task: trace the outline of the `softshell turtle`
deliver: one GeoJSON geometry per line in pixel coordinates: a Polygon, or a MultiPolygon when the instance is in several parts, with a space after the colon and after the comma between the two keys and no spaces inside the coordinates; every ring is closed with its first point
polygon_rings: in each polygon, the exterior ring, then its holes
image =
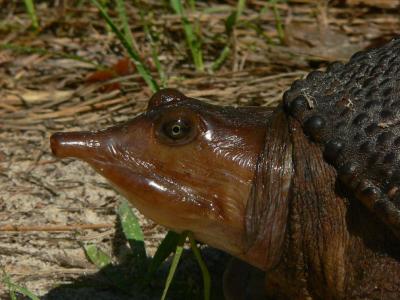
{"type": "Polygon", "coordinates": [[[150,99],[147,111],[127,123],[97,132],[54,133],[51,138],[52,152],[59,157],[74,157],[86,161],[139,209],[146,216],[175,231],[191,230],[198,240],[225,251],[265,272],[265,294],[271,299],[400,299],[400,38],[380,48],[356,53],[347,64],[333,63],[325,72],[313,71],[303,80],[295,81],[289,90],[284,93],[283,103],[274,110],[260,107],[225,107],[210,105],[188,97],[173,89],[160,90],[150,99]]]}

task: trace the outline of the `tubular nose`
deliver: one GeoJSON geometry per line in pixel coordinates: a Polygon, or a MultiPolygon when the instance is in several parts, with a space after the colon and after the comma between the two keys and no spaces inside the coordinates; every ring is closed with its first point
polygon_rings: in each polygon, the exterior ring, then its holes
{"type": "Polygon", "coordinates": [[[59,158],[70,157],[84,158],[91,155],[91,153],[94,149],[98,145],[97,138],[93,133],[89,132],[58,132],[53,134],[50,138],[50,143],[51,149],[54,155],[59,158]]]}
{"type": "Polygon", "coordinates": [[[60,150],[62,146],[63,142],[63,138],[64,134],[59,132],[56,133],[51,135],[50,140],[50,145],[53,155],[57,156],[58,158],[60,155],[60,150]]]}
{"type": "Polygon", "coordinates": [[[58,157],[63,157],[62,152],[63,152],[62,149],[66,142],[65,136],[66,134],[64,133],[59,132],[52,134],[50,138],[50,146],[53,154],[58,157]]]}

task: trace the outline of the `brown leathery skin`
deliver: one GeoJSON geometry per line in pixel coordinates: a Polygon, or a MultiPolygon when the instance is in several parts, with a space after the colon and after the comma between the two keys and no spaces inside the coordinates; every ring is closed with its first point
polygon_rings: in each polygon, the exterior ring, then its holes
{"type": "Polygon", "coordinates": [[[349,240],[349,234],[346,227],[346,203],[335,193],[336,175],[335,170],[324,161],[320,149],[303,135],[302,129],[297,121],[291,119],[287,125],[290,132],[292,142],[294,171],[291,188],[288,198],[289,206],[289,215],[287,232],[282,259],[277,267],[266,274],[267,293],[274,299],[343,299],[345,295],[346,253],[349,240]]]}
{"type": "Polygon", "coordinates": [[[325,161],[319,147],[303,135],[301,125],[295,120],[289,119],[289,128],[292,142],[294,171],[290,192],[288,198],[289,208],[287,229],[281,259],[274,268],[266,272],[266,292],[271,299],[400,299],[400,243],[386,226],[351,195],[337,180],[336,170],[325,161]]]}
{"type": "Polygon", "coordinates": [[[284,240],[284,234],[286,230],[289,206],[288,197],[289,192],[293,175],[292,144],[287,126],[287,118],[283,111],[279,109],[271,116],[267,126],[266,137],[264,147],[259,156],[251,193],[246,209],[246,242],[249,246],[249,251],[259,248],[263,252],[256,251],[252,256],[260,255],[263,262],[263,268],[268,270],[274,267],[280,259],[284,240]]]}
{"type": "MultiPolygon", "coordinates": [[[[124,124],[96,132],[82,132],[56,133],[51,138],[51,146],[54,154],[59,157],[76,157],[89,163],[94,169],[105,177],[145,215],[163,225],[176,231],[191,230],[198,239],[243,259],[261,268],[265,268],[264,259],[270,249],[251,247],[245,241],[245,210],[250,193],[258,156],[262,148],[271,109],[220,107],[205,104],[197,100],[188,98],[175,90],[167,89],[153,95],[147,112],[124,124]],[[164,131],[175,125],[178,120],[181,127],[190,129],[183,138],[170,138],[164,131]]],[[[280,219],[279,223],[287,223],[280,219]]]]}
{"type": "Polygon", "coordinates": [[[346,290],[348,299],[385,299],[392,300],[399,299],[400,293],[400,244],[389,230],[387,231],[385,225],[372,213],[361,204],[355,201],[350,201],[348,207],[348,211],[346,215],[346,221],[351,238],[351,242],[346,259],[346,263],[348,271],[346,274],[348,284],[346,290]]]}
{"type": "Polygon", "coordinates": [[[347,64],[335,63],[330,66],[326,72],[315,71],[310,73],[305,79],[296,81],[284,95],[284,100],[287,111],[301,123],[305,133],[313,140],[320,144],[326,154],[325,158],[336,167],[340,179],[357,197],[362,203],[375,213],[400,237],[400,178],[400,112],[398,108],[400,104],[400,39],[396,39],[380,48],[354,54],[347,64]]]}

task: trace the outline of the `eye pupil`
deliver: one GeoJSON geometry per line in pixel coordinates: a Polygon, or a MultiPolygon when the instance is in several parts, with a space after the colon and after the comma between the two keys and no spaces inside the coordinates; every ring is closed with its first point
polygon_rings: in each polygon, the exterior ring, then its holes
{"type": "Polygon", "coordinates": [[[165,123],[164,122],[163,128],[162,126],[164,135],[171,139],[175,140],[179,140],[183,139],[188,136],[191,132],[191,129],[190,122],[187,121],[182,119],[178,119],[165,123]]]}
{"type": "Polygon", "coordinates": [[[193,118],[186,118],[186,116],[178,116],[171,117],[173,116],[168,116],[168,118],[163,118],[159,119],[154,128],[155,132],[155,136],[158,140],[164,144],[172,146],[184,145],[192,141],[197,135],[197,127],[194,122],[193,118]]]}
{"type": "Polygon", "coordinates": [[[172,128],[172,133],[175,134],[179,134],[181,130],[180,126],[178,125],[174,125],[172,128]]]}

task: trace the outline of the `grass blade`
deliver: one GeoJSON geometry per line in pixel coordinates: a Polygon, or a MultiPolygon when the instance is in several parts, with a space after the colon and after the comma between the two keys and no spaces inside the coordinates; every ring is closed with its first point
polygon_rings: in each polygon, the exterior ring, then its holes
{"type": "Polygon", "coordinates": [[[93,263],[100,269],[110,264],[111,264],[111,259],[105,252],[100,249],[95,245],[84,245],[84,249],[87,256],[92,263],[93,263]]]}
{"type": "Polygon", "coordinates": [[[201,42],[199,36],[195,34],[191,24],[187,18],[180,0],[170,0],[170,6],[174,9],[175,13],[179,15],[181,19],[183,26],[187,43],[191,52],[194,63],[197,71],[203,72],[204,70],[203,57],[201,49],[201,42]]]}
{"type": "Polygon", "coordinates": [[[285,39],[284,33],[281,16],[280,15],[277,5],[278,0],[270,0],[271,5],[272,3],[273,8],[273,12],[277,31],[279,40],[282,45],[284,42],[284,37],[285,39]]]}
{"type": "Polygon", "coordinates": [[[147,262],[147,256],[144,241],[144,237],[138,219],[133,212],[126,200],[122,200],[117,210],[118,215],[120,220],[123,232],[131,248],[135,258],[135,265],[139,270],[141,272],[145,271],[146,266],[147,262]]]}
{"type": "Polygon", "coordinates": [[[241,16],[244,10],[246,2],[245,0],[239,0],[237,6],[237,14],[238,18],[241,16]]]}
{"type": "Polygon", "coordinates": [[[174,252],[179,242],[180,235],[174,232],[170,231],[166,234],[166,235],[157,249],[155,254],[149,266],[146,276],[146,282],[150,281],[153,275],[161,265],[169,256],[170,254],[174,252]]]}
{"type": "Polygon", "coordinates": [[[3,273],[1,280],[1,282],[9,288],[10,297],[12,300],[17,299],[15,293],[15,292],[19,293],[32,300],[41,300],[37,296],[32,293],[31,291],[24,287],[19,285],[12,282],[9,276],[5,271],[6,270],[2,269],[2,273],[3,273]]]}
{"type": "Polygon", "coordinates": [[[91,0],[94,5],[99,9],[100,14],[104,19],[114,33],[118,38],[128,53],[136,67],[139,73],[153,92],[157,91],[159,88],[156,82],[153,78],[149,70],[143,63],[139,55],[135,49],[131,45],[124,35],[117,27],[111,19],[105,9],[103,5],[102,5],[96,0],[91,0]]]}
{"type": "Polygon", "coordinates": [[[161,300],[165,300],[167,293],[173,279],[176,270],[183,251],[183,247],[186,239],[187,237],[187,232],[183,232],[179,237],[178,244],[176,248],[175,254],[173,258],[169,272],[167,278],[163,292],[161,299],[161,300]]]}
{"type": "Polygon", "coordinates": [[[225,45],[222,51],[218,57],[213,63],[211,66],[211,69],[214,71],[218,70],[222,65],[228,57],[231,52],[230,47],[230,43],[231,45],[230,41],[227,45],[225,45]]]}
{"type": "Polygon", "coordinates": [[[17,300],[15,293],[15,291],[11,289],[9,288],[11,287],[8,287],[11,300],[17,300]]]}
{"type": "Polygon", "coordinates": [[[38,19],[36,13],[34,4],[34,0],[24,0],[25,5],[28,13],[30,17],[32,23],[32,27],[36,30],[39,28],[38,19]]]}
{"type": "Polygon", "coordinates": [[[121,272],[117,271],[113,268],[112,261],[109,255],[100,249],[95,245],[82,245],[89,260],[98,267],[104,276],[109,280],[111,284],[118,288],[120,290],[125,292],[129,294],[129,287],[132,283],[126,280],[125,276],[121,272]]]}
{"type": "Polygon", "coordinates": [[[118,16],[121,23],[123,29],[123,33],[125,37],[125,38],[130,45],[132,47],[137,50],[138,48],[135,44],[135,42],[132,33],[130,29],[127,15],[125,7],[125,3],[124,0],[116,0],[118,16]]]}
{"type": "Polygon", "coordinates": [[[12,292],[17,292],[27,297],[32,300],[40,300],[40,298],[39,297],[35,295],[30,291],[26,288],[24,287],[11,282],[7,283],[7,285],[14,291],[12,292]]]}
{"type": "Polygon", "coordinates": [[[238,22],[238,21],[244,10],[246,2],[245,0],[238,0],[237,6],[235,11],[232,12],[228,17],[225,23],[226,33],[228,36],[228,40],[227,44],[226,44],[218,57],[213,63],[211,67],[212,70],[214,71],[220,68],[229,55],[231,51],[230,52],[230,48],[232,44],[232,35],[235,28],[238,22]]]}
{"type": "Polygon", "coordinates": [[[159,60],[158,55],[158,48],[155,41],[153,37],[153,33],[150,29],[150,27],[146,19],[144,11],[142,10],[140,5],[136,5],[139,7],[139,12],[141,20],[146,37],[150,43],[151,47],[151,49],[152,59],[155,65],[159,75],[161,83],[159,84],[163,87],[167,87],[167,79],[166,74],[159,60]]]}
{"type": "Polygon", "coordinates": [[[202,257],[192,233],[190,232],[189,231],[188,235],[191,246],[191,248],[195,256],[201,270],[203,278],[204,296],[204,300],[208,300],[210,299],[211,285],[211,278],[207,267],[202,257]]]}

